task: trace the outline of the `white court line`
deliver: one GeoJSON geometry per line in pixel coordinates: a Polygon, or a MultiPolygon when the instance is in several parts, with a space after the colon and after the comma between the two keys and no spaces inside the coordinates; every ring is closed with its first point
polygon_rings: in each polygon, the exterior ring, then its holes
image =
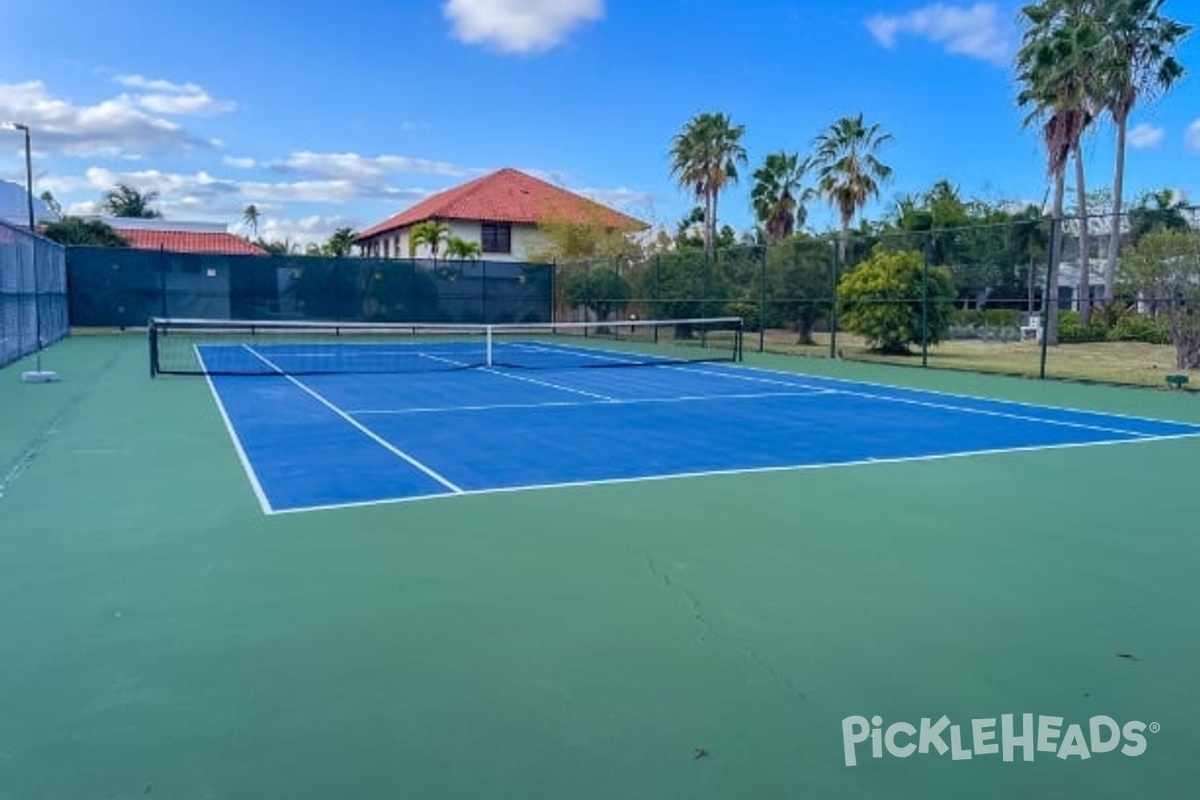
{"type": "Polygon", "coordinates": [[[247,455],[238,435],[205,364],[202,356],[197,345],[193,345],[193,350],[205,374],[205,378],[240,462],[264,513],[269,514],[275,513],[264,491],[250,460],[247,455]]]}
{"type": "Polygon", "coordinates": [[[573,401],[553,401],[533,403],[503,403],[459,406],[419,407],[392,409],[354,409],[346,412],[355,415],[396,415],[445,412],[452,413],[515,409],[533,409],[567,407],[583,407],[605,405],[663,404],[717,400],[750,400],[787,397],[805,398],[840,393],[829,389],[817,389],[808,391],[788,392],[765,392],[701,395],[683,395],[674,397],[615,399],[606,399],[599,402],[573,401]]]}
{"type": "Polygon", "coordinates": [[[347,413],[293,376],[286,374],[276,365],[249,345],[243,345],[252,355],[261,360],[282,376],[326,407],[352,426],[385,449],[400,458],[456,494],[463,493],[463,489],[418,460],[393,445],[354,419],[347,413]]]}
{"type": "MultiPolygon", "coordinates": [[[[518,381],[526,382],[557,390],[580,395],[607,402],[615,400],[613,398],[602,395],[531,378],[509,374],[489,367],[481,367],[480,371],[495,375],[499,377],[507,378],[518,381]]],[[[429,354],[421,354],[433,360],[447,363],[462,367],[470,367],[470,364],[443,357],[434,356],[429,354]]],[[[371,412],[359,412],[352,413],[373,413],[371,412]]]]}
{"type": "Polygon", "coordinates": [[[433,494],[384,498],[374,500],[300,507],[278,510],[274,514],[289,514],[448,499],[476,496],[571,488],[708,477],[789,472],[868,466],[883,466],[903,463],[948,460],[958,458],[1060,450],[1098,446],[1119,445],[1134,445],[1188,438],[1195,434],[1179,434],[1133,439],[1119,439],[1091,442],[990,449],[907,457],[858,459],[851,461],[688,472],[545,484],[535,484],[462,491],[453,495],[433,494]]]}
{"type": "Polygon", "coordinates": [[[784,376],[793,375],[797,377],[844,384],[873,387],[893,391],[902,391],[975,401],[999,403],[1027,408],[1096,415],[1142,422],[1177,425],[1194,428],[1200,433],[1200,424],[1137,415],[1060,406],[958,393],[939,390],[908,387],[877,382],[835,377],[794,373],[762,367],[748,366],[739,362],[734,368],[749,371],[784,376]]]}
{"type": "MultiPolygon", "coordinates": [[[[915,399],[846,389],[832,389],[833,393],[908,405],[1029,422],[1132,436],[1143,438],[1156,436],[1146,432],[1026,415],[915,399]]],[[[736,380],[788,385],[786,381],[737,375],[732,373],[685,367],[670,367],[676,370],[730,378],[736,380]]],[[[1101,416],[1110,416],[1103,413],[1060,408],[1055,410],[1070,413],[1083,413],[1101,416]]],[[[980,401],[1005,404],[1009,401],[991,399],[975,398],[980,401]]],[[[967,396],[947,395],[968,400],[967,396]]],[[[1041,406],[1046,411],[1055,407],[1041,406]]],[[[907,390],[920,393],[925,390],[907,390]]],[[[1199,427],[1195,435],[1200,435],[1199,427]]]]}
{"type": "MultiPolygon", "coordinates": [[[[728,364],[726,372],[718,369],[688,367],[666,359],[663,368],[691,371],[703,374],[754,380],[748,377],[732,374],[733,370],[765,373],[776,376],[811,380],[863,387],[872,387],[887,391],[910,392],[964,400],[995,403],[1033,409],[1059,412],[1089,414],[1133,421],[1178,425],[1193,428],[1200,434],[1200,424],[1128,414],[1076,408],[950,392],[939,390],[908,387],[877,382],[829,376],[812,375],[747,365],[743,362],[728,364]]],[[[562,347],[562,351],[597,359],[610,357],[591,353],[629,356],[628,352],[606,348],[588,348],[562,347]]],[[[809,384],[777,380],[761,379],[765,382],[774,382],[790,386],[808,386],[814,388],[826,388],[809,384]]],[[[887,400],[900,400],[884,395],[863,394],[864,396],[887,400]]],[[[1050,421],[1040,417],[1029,417],[1028,419],[1046,422],[1050,421]]],[[[945,406],[965,411],[971,410],[956,406],[945,406]]],[[[560,349],[553,345],[548,345],[543,349],[560,349]]],[[[1120,430],[1096,427],[1097,430],[1120,430]]],[[[836,391],[854,394],[840,389],[836,391]]]]}
{"type": "Polygon", "coordinates": [[[606,402],[617,402],[616,398],[571,387],[564,386],[550,382],[504,372],[491,368],[485,368],[481,371],[501,377],[521,382],[525,382],[553,389],[583,396],[606,402]]]}

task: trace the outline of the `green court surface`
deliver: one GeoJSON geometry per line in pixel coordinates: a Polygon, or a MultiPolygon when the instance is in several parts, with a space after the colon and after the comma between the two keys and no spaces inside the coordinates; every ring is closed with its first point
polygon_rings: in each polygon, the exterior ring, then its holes
{"type": "MultiPolygon", "coordinates": [[[[1192,797],[1200,784],[1200,525],[1196,514],[1200,438],[872,465],[575,487],[271,516],[263,514],[203,378],[148,378],[145,340],[132,336],[74,336],[44,354],[60,383],[22,384],[23,361],[0,371],[0,791],[2,800],[265,798],[1069,798],[1192,797]],[[1142,755],[1098,751],[1086,759],[1039,751],[1031,763],[982,753],[967,761],[931,753],[873,759],[868,741],[846,766],[841,723],[858,715],[890,723],[948,716],[970,748],[971,721],[1026,713],[1063,718],[1062,729],[1101,716],[1148,725],[1142,755]]],[[[1116,413],[1200,423],[1200,402],[1192,395],[751,355],[753,365],[1116,413]]]]}

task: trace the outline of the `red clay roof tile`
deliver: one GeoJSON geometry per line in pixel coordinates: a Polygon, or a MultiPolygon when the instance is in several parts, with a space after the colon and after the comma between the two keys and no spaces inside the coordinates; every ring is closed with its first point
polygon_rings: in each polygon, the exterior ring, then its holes
{"type": "Polygon", "coordinates": [[[267,255],[264,249],[242,238],[227,232],[210,232],[128,229],[116,228],[117,233],[128,242],[130,247],[138,249],[161,250],[173,252],[236,255],[267,255]]]}
{"type": "Polygon", "coordinates": [[[361,242],[387,232],[407,227],[428,219],[459,220],[536,224],[553,219],[564,219],[578,223],[597,221],[609,228],[639,230],[648,227],[645,223],[598,203],[511,168],[505,168],[461,185],[440,192],[358,234],[356,241],[361,242]]]}

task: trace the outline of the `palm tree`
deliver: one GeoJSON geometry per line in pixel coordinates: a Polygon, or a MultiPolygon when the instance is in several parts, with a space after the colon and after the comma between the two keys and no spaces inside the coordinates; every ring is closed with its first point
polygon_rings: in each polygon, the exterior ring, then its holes
{"type": "Polygon", "coordinates": [[[870,199],[878,196],[881,183],[891,177],[892,169],[877,158],[876,151],[892,139],[891,135],[883,132],[878,124],[866,125],[861,113],[855,117],[844,117],[836,121],[828,130],[817,137],[813,164],[817,170],[817,189],[838,211],[841,225],[839,239],[839,261],[845,261],[851,221],[870,199]]]}
{"type": "Polygon", "coordinates": [[[250,228],[254,236],[257,237],[260,214],[258,207],[254,204],[248,204],[244,210],[242,220],[243,224],[250,228]]]}
{"type": "Polygon", "coordinates": [[[449,239],[450,233],[448,226],[434,219],[429,219],[413,225],[409,232],[409,258],[415,257],[418,246],[423,244],[429,247],[434,261],[437,258],[441,243],[449,239]]]}
{"type": "MultiPolygon", "coordinates": [[[[1065,170],[1072,155],[1079,157],[1080,141],[1093,116],[1089,109],[1091,85],[1090,72],[1096,53],[1097,32],[1093,26],[1068,24],[1074,18],[1062,12],[1063,5],[1076,6],[1081,0],[1064,0],[1023,7],[1021,13],[1028,25],[1015,61],[1018,79],[1023,87],[1017,98],[1018,106],[1031,108],[1024,125],[1039,124],[1047,153],[1047,171],[1054,183],[1052,217],[1054,234],[1052,238],[1049,283],[1054,293],[1057,289],[1061,252],[1065,170]]],[[[1056,296],[1047,297],[1047,322],[1044,334],[1048,344],[1058,344],[1058,305],[1056,296]]],[[[1087,261],[1081,240],[1081,288],[1086,287],[1087,261]]],[[[1080,214],[1086,214],[1086,203],[1080,203],[1080,214]]],[[[1081,226],[1086,232],[1086,218],[1081,226]]]]}
{"type": "Polygon", "coordinates": [[[448,258],[454,258],[466,260],[474,260],[479,257],[481,248],[479,243],[466,240],[456,236],[451,236],[446,243],[446,254],[448,258]]]}
{"type": "Polygon", "coordinates": [[[349,255],[353,246],[356,233],[352,228],[346,227],[342,227],[335,230],[323,247],[322,251],[330,256],[339,257],[344,257],[349,255]]]}
{"type": "Polygon", "coordinates": [[[57,217],[62,217],[62,206],[53,195],[51,191],[46,190],[41,193],[40,198],[47,208],[57,217]]]}
{"type": "Polygon", "coordinates": [[[678,181],[680,187],[691,190],[697,199],[702,199],[704,204],[704,245],[706,257],[710,258],[714,255],[717,236],[717,215],[718,195],[727,184],[738,180],[737,167],[747,163],[746,151],[740,142],[745,130],[743,125],[733,125],[729,116],[722,113],[701,113],[689,121],[680,133],[673,137],[670,151],[671,161],[671,173],[678,181]]]}
{"type": "Polygon", "coordinates": [[[125,218],[156,218],[161,217],[161,213],[149,206],[159,197],[158,192],[150,191],[143,193],[132,187],[125,184],[119,184],[105,194],[102,207],[113,216],[125,218]]]}
{"type": "Polygon", "coordinates": [[[807,160],[800,160],[795,153],[780,152],[767,155],[762,166],[753,173],[755,184],[751,193],[751,201],[757,219],[762,226],[768,243],[776,243],[792,235],[797,227],[803,226],[807,216],[804,203],[810,195],[810,191],[801,189],[802,181],[809,165],[807,160]]]}
{"type": "Polygon", "coordinates": [[[1104,271],[1105,283],[1103,297],[1105,304],[1112,303],[1117,258],[1120,245],[1120,228],[1128,119],[1138,101],[1167,91],[1184,76],[1184,69],[1171,53],[1190,31],[1191,27],[1161,16],[1162,0],[1108,0],[1101,4],[1105,11],[1102,59],[1098,76],[1102,101],[1116,128],[1116,159],[1109,244],[1104,271]]]}

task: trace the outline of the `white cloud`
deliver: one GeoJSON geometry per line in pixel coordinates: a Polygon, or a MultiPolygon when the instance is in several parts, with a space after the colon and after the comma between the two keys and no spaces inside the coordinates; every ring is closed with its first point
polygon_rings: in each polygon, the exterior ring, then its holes
{"type": "Polygon", "coordinates": [[[210,115],[230,112],[236,108],[236,104],[230,101],[220,101],[213,98],[199,85],[192,83],[177,84],[166,80],[145,78],[139,75],[125,75],[116,77],[117,82],[129,88],[145,90],[145,94],[134,94],[131,100],[138,105],[154,113],[171,115],[210,115]]]}
{"type": "Polygon", "coordinates": [[[601,19],[604,14],[604,0],[448,0],[443,6],[443,13],[452,22],[454,36],[466,44],[487,44],[506,52],[524,53],[549,50],[559,44],[571,30],[584,23],[601,19]]]}
{"type": "Polygon", "coordinates": [[[1165,131],[1161,128],[1145,123],[1134,126],[1128,133],[1127,138],[1129,146],[1135,149],[1145,149],[1154,147],[1161,143],[1165,136],[1165,131]]]}
{"type": "Polygon", "coordinates": [[[243,157],[237,157],[227,156],[222,159],[224,164],[239,169],[251,169],[255,167],[257,162],[253,158],[243,157]]]}
{"type": "Polygon", "coordinates": [[[1195,152],[1200,152],[1200,120],[1196,120],[1187,127],[1185,134],[1185,139],[1189,149],[1195,152]]]}
{"type": "Polygon", "coordinates": [[[316,153],[303,151],[291,154],[286,161],[271,165],[273,169],[283,172],[298,172],[320,177],[361,181],[380,180],[391,174],[409,173],[458,177],[465,175],[472,171],[449,163],[391,155],[368,157],[353,153],[316,153]]]}
{"type": "Polygon", "coordinates": [[[177,123],[145,112],[134,96],[122,95],[91,105],[78,106],[49,94],[41,81],[30,81],[24,83],[0,84],[0,118],[17,120],[30,126],[36,148],[43,152],[76,156],[101,155],[116,156],[149,152],[177,151],[196,148],[210,149],[211,144],[192,137],[177,123]]]}
{"type": "Polygon", "coordinates": [[[992,3],[977,3],[968,7],[937,3],[902,15],[878,14],[866,20],[866,26],[872,35],[884,48],[892,49],[900,35],[906,34],[924,38],[944,46],[948,52],[977,58],[996,64],[1006,64],[1012,53],[1011,39],[1012,29],[1002,21],[998,8],[992,3]]]}
{"type": "MultiPolygon", "coordinates": [[[[66,205],[69,213],[98,213],[100,198],[117,184],[133,186],[143,193],[153,192],[158,196],[152,205],[168,219],[185,220],[239,219],[246,205],[252,202],[263,209],[280,208],[290,204],[336,204],[364,200],[381,200],[401,208],[428,195],[426,190],[394,187],[381,183],[367,183],[344,179],[325,179],[275,182],[258,180],[247,181],[216,177],[205,171],[190,173],[172,173],[153,169],[125,171],[93,166],[80,176],[53,175],[39,181],[39,188],[49,189],[58,197],[89,194],[92,198],[66,205]]],[[[370,224],[379,220],[363,220],[356,224],[370,224]]]]}

